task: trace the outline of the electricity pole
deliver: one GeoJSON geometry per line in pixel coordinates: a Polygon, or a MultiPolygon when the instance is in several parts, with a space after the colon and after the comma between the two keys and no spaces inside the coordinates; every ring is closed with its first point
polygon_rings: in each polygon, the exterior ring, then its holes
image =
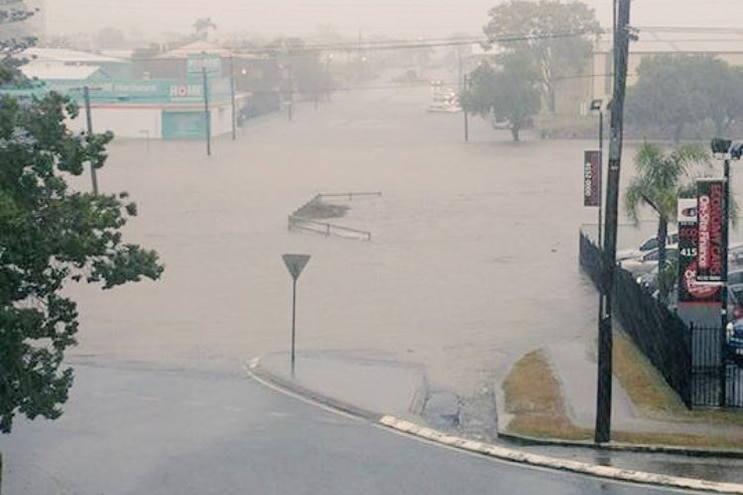
{"type": "MultiPolygon", "coordinates": [[[[463,109],[464,121],[464,136],[465,142],[468,142],[469,138],[468,110],[467,112],[466,104],[463,109]]],[[[464,87],[463,93],[466,93],[468,90],[468,85],[469,81],[468,79],[468,75],[465,74],[463,80],[463,89],[464,87]]]]}
{"type": "Polygon", "coordinates": [[[234,56],[232,53],[230,56],[230,85],[231,105],[231,109],[232,117],[231,122],[232,140],[236,140],[236,116],[235,85],[234,62],[234,56]]]}
{"type": "Polygon", "coordinates": [[[207,150],[207,156],[211,156],[211,128],[210,115],[208,91],[208,85],[207,70],[204,65],[202,68],[202,86],[204,106],[205,131],[205,135],[207,150]]]}
{"type": "Polygon", "coordinates": [[[611,105],[611,128],[608,165],[604,244],[602,252],[600,291],[603,304],[603,314],[599,316],[597,400],[595,435],[595,443],[605,443],[610,441],[611,435],[612,376],[612,297],[615,276],[619,185],[623,130],[623,118],[630,36],[629,26],[630,10],[630,0],[616,0],[616,23],[614,27],[614,80],[613,99],[611,105]]]}

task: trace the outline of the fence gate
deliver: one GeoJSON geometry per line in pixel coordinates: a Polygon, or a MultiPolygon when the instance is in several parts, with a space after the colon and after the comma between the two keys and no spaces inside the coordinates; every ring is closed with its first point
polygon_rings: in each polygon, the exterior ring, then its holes
{"type": "Polygon", "coordinates": [[[692,357],[692,383],[691,402],[692,406],[721,407],[732,407],[743,408],[743,359],[739,364],[726,357],[722,351],[723,347],[722,336],[719,327],[691,327],[692,357]]]}

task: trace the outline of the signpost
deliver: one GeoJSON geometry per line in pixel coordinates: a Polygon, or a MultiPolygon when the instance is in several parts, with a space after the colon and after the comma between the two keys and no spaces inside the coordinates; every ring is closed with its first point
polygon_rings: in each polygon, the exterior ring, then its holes
{"type": "Polygon", "coordinates": [[[291,341],[291,375],[294,376],[295,372],[295,332],[296,310],[296,286],[297,280],[303,269],[306,265],[310,258],[310,255],[292,254],[284,254],[282,257],[287,268],[293,280],[292,316],[291,341]]]}

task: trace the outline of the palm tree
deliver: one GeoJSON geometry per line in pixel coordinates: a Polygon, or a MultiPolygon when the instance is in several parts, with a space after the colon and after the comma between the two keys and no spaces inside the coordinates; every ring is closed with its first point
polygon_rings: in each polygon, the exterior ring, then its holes
{"type": "Polygon", "coordinates": [[[695,184],[694,179],[711,170],[710,156],[706,149],[698,145],[684,144],[669,152],[664,151],[660,146],[644,142],[635,156],[636,176],[632,179],[624,194],[626,214],[637,224],[639,220],[639,210],[644,204],[654,210],[658,217],[657,237],[659,245],[658,262],[659,270],[662,270],[666,262],[666,241],[669,223],[675,221],[677,214],[677,198],[682,197],[695,197],[695,184]]]}
{"type": "Polygon", "coordinates": [[[206,41],[208,37],[208,33],[210,29],[215,30],[218,28],[212,21],[210,17],[197,19],[192,25],[196,33],[197,38],[206,41]]]}

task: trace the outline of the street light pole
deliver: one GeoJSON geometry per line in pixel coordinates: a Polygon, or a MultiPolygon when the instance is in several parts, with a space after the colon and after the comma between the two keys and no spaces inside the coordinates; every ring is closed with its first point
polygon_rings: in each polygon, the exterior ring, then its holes
{"type": "Polygon", "coordinates": [[[598,189],[597,193],[598,197],[598,218],[597,222],[598,228],[598,234],[597,238],[599,248],[602,244],[602,223],[603,201],[603,189],[602,185],[603,179],[603,121],[602,100],[596,99],[591,102],[590,110],[597,111],[599,115],[599,166],[599,174],[598,189]]]}

